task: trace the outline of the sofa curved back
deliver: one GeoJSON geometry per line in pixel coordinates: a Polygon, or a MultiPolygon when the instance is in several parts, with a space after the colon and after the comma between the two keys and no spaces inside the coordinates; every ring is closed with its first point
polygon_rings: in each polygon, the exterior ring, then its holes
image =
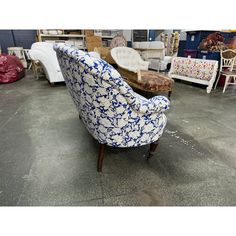
{"type": "Polygon", "coordinates": [[[64,81],[58,62],[55,51],[53,49],[53,45],[52,43],[42,42],[37,42],[33,44],[32,45],[30,51],[29,49],[29,54],[31,58],[31,59],[40,61],[44,68],[46,73],[49,80],[49,81],[54,82],[64,81]]]}
{"type": "Polygon", "coordinates": [[[58,60],[67,86],[83,122],[88,130],[92,135],[96,139],[101,143],[113,146],[125,147],[130,146],[139,146],[149,143],[158,139],[162,133],[166,120],[164,114],[155,107],[150,104],[144,99],[143,106],[144,110],[140,109],[141,105],[141,101],[133,91],[130,86],[125,83],[118,72],[110,65],[105,61],[90,56],[86,53],[69,46],[57,44],[53,46],[57,54],[58,60]],[[149,128],[145,127],[145,115],[147,123],[149,119],[154,118],[153,126],[149,120],[149,128]],[[158,110],[153,116],[146,114],[153,109],[158,110]],[[146,132],[151,134],[146,136],[146,132]]]}
{"type": "Polygon", "coordinates": [[[127,47],[116,47],[112,49],[111,48],[111,53],[112,57],[117,64],[122,68],[132,71],[147,70],[148,68],[149,67],[145,65],[144,67],[143,62],[143,60],[140,55],[135,49],[127,47]]]}

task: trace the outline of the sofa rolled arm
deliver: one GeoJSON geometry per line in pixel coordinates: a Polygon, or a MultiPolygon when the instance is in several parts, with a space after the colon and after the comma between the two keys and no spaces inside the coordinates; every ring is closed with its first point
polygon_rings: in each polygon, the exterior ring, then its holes
{"type": "Polygon", "coordinates": [[[150,99],[149,100],[154,104],[156,105],[154,106],[158,106],[162,112],[164,112],[170,108],[170,103],[169,99],[168,99],[164,96],[156,96],[150,99]]]}
{"type": "Polygon", "coordinates": [[[170,105],[170,101],[164,96],[156,96],[150,99],[147,99],[139,95],[137,95],[135,101],[134,100],[132,104],[130,104],[132,108],[136,111],[140,113],[146,114],[157,113],[162,113],[169,109],[170,105]]]}

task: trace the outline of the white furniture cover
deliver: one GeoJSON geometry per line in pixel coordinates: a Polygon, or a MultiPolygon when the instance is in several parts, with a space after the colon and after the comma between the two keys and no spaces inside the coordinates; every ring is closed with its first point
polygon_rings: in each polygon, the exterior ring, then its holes
{"type": "Polygon", "coordinates": [[[111,55],[112,57],[119,67],[136,73],[141,70],[148,70],[149,62],[143,60],[139,54],[135,49],[127,47],[116,47],[112,49],[111,50],[111,55]]]}
{"type": "Polygon", "coordinates": [[[165,54],[165,50],[164,43],[160,41],[151,41],[149,42],[134,42],[133,44],[133,48],[137,50],[140,50],[141,56],[142,56],[144,60],[149,60],[147,59],[157,57],[160,58],[162,60],[164,60],[165,54]]]}
{"type": "Polygon", "coordinates": [[[29,50],[29,54],[32,60],[38,60],[43,65],[47,78],[49,81],[51,83],[64,81],[64,79],[60,69],[56,55],[56,53],[53,49],[53,43],[43,42],[37,42],[33,44],[32,43],[31,50],[29,50]]]}
{"type": "Polygon", "coordinates": [[[150,69],[159,70],[164,70],[166,69],[168,64],[171,63],[173,56],[165,56],[165,47],[163,42],[159,41],[150,41],[146,42],[133,42],[133,48],[139,51],[140,54],[145,61],[149,61],[150,62],[149,67],[150,69]]]}

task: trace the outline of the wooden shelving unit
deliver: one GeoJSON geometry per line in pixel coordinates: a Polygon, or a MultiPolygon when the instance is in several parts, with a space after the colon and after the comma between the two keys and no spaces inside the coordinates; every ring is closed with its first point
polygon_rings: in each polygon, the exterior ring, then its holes
{"type": "Polygon", "coordinates": [[[71,38],[69,37],[74,38],[81,37],[85,37],[85,35],[79,34],[81,35],[77,34],[57,34],[55,35],[51,34],[53,35],[44,34],[40,34],[41,37],[66,37],[71,38]]]}
{"type": "MultiPolygon", "coordinates": [[[[86,30],[38,30],[37,33],[37,38],[39,42],[64,42],[69,44],[74,45],[83,50],[86,50],[86,30]],[[78,32],[80,33],[75,33],[78,32]]],[[[112,32],[117,30],[108,30],[109,31],[111,32],[111,35],[102,35],[104,34],[102,33],[107,34],[107,30],[106,29],[105,31],[101,30],[101,35],[97,35],[102,38],[103,46],[109,46],[110,42],[114,36],[114,32],[112,32]]],[[[96,30],[88,30],[90,31],[94,31],[95,34],[96,30]]]]}
{"type": "Polygon", "coordinates": [[[71,30],[72,34],[71,32],[70,34],[70,30],[51,30],[51,32],[50,34],[50,30],[38,30],[37,33],[37,37],[39,42],[64,42],[69,44],[74,45],[83,50],[87,49],[86,48],[85,43],[85,37],[84,30],[71,30]],[[74,32],[77,31],[82,33],[75,34],[74,32]],[[48,31],[47,35],[46,33],[45,35],[45,31],[48,31]]]}

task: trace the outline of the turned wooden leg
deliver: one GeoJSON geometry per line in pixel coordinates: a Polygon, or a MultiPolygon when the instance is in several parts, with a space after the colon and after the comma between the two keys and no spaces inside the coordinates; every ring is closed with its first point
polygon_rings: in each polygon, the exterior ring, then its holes
{"type": "Polygon", "coordinates": [[[172,97],[171,96],[172,91],[169,91],[168,94],[168,98],[172,97]]]}
{"type": "Polygon", "coordinates": [[[147,159],[151,158],[153,155],[158,145],[158,140],[150,144],[149,155],[148,153],[147,159]]]}
{"type": "Polygon", "coordinates": [[[105,144],[100,144],[99,149],[99,153],[97,161],[97,170],[98,172],[102,172],[102,167],[104,156],[104,154],[105,144]]]}

